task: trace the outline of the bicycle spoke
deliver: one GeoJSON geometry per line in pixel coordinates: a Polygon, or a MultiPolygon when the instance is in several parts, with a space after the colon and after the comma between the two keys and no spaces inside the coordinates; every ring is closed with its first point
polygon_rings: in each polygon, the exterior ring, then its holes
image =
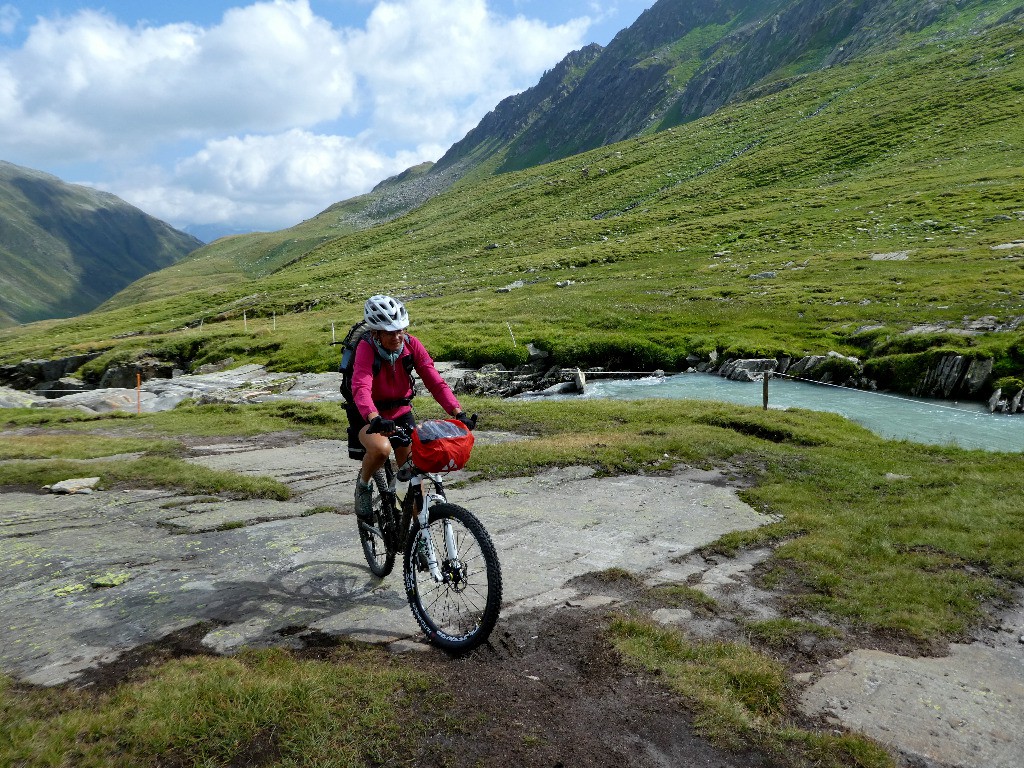
{"type": "Polygon", "coordinates": [[[407,591],[414,615],[432,641],[451,650],[467,650],[484,641],[496,622],[501,600],[501,574],[495,550],[484,528],[472,514],[456,505],[442,504],[431,509],[430,523],[407,548],[405,565],[407,591]],[[415,559],[417,542],[427,536],[439,569],[440,581],[429,569],[419,570],[415,559]],[[453,541],[454,554],[445,544],[453,541]]]}

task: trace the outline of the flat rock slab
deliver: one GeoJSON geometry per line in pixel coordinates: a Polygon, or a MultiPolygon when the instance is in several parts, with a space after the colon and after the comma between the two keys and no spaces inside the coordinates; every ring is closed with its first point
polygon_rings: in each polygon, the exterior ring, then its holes
{"type": "Polygon", "coordinates": [[[951,646],[949,657],[909,659],[878,651],[860,650],[833,662],[825,676],[805,690],[801,703],[806,712],[825,717],[829,722],[863,733],[882,743],[917,758],[921,764],[932,766],[983,766],[987,768],[1019,768],[1024,765],[1024,646],[995,648],[974,644],[951,646]]]}
{"type": "Polygon", "coordinates": [[[162,520],[162,524],[175,532],[202,533],[222,530],[278,520],[300,517],[314,513],[307,505],[300,503],[259,500],[249,500],[246,504],[224,501],[199,501],[184,505],[179,510],[182,514],[162,520]]]}
{"type": "MultiPolygon", "coordinates": [[[[231,652],[243,646],[299,644],[304,632],[319,631],[386,643],[420,637],[396,573],[380,581],[367,571],[350,511],[355,468],[336,441],[310,441],[289,449],[213,450],[196,461],[207,466],[270,474],[298,486],[298,495],[290,502],[214,500],[150,491],[97,492],[89,496],[54,496],[19,493],[0,494],[0,614],[0,668],[17,677],[39,684],[59,684],[129,649],[202,621],[218,625],[203,642],[218,652],[231,652]],[[332,512],[319,505],[325,495],[336,503],[332,512]]],[[[477,512],[494,539],[502,561],[505,589],[504,615],[572,600],[578,593],[565,585],[572,577],[607,568],[657,572],[666,559],[687,553],[731,530],[753,528],[767,521],[725,488],[693,480],[690,476],[595,478],[588,468],[572,468],[524,478],[452,489],[449,498],[477,512]]]]}
{"type": "Polygon", "coordinates": [[[354,496],[354,480],[358,464],[348,458],[347,441],[337,440],[309,440],[296,445],[256,449],[244,443],[228,443],[202,446],[203,455],[189,460],[194,463],[214,469],[249,475],[268,476],[287,484],[294,494],[304,503],[314,506],[351,507],[354,496]]]}

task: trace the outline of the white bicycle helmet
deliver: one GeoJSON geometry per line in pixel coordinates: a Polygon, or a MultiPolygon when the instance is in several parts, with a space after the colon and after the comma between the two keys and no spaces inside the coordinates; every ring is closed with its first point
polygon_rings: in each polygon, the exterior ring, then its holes
{"type": "Polygon", "coordinates": [[[396,331],[404,329],[409,325],[408,312],[402,303],[390,296],[384,295],[373,295],[364,304],[364,318],[367,325],[371,330],[396,331]]]}

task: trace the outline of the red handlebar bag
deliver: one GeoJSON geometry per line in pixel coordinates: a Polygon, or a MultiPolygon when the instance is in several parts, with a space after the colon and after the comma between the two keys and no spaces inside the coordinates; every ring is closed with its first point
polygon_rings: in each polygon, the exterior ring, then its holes
{"type": "Polygon", "coordinates": [[[419,424],[413,432],[412,441],[413,464],[424,472],[437,473],[457,470],[463,468],[468,461],[474,442],[474,435],[464,424],[455,420],[428,420],[419,424]]]}

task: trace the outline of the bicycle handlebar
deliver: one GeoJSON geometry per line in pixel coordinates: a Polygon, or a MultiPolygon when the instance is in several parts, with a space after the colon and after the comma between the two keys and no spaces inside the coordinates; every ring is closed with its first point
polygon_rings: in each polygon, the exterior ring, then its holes
{"type": "Polygon", "coordinates": [[[393,445],[403,446],[407,446],[411,444],[412,440],[411,433],[400,425],[395,424],[390,433],[385,433],[379,426],[376,428],[371,424],[367,431],[368,434],[385,434],[391,441],[393,445]]]}
{"type": "MultiPolygon", "coordinates": [[[[385,432],[381,422],[390,420],[382,420],[375,425],[372,422],[367,430],[367,434],[383,434],[388,437],[394,447],[400,447],[409,446],[412,442],[412,436],[411,432],[399,424],[392,422],[391,432],[385,432]]],[[[467,429],[473,430],[477,421],[477,417],[475,413],[471,418],[471,422],[467,423],[466,419],[460,419],[467,429]]]]}

